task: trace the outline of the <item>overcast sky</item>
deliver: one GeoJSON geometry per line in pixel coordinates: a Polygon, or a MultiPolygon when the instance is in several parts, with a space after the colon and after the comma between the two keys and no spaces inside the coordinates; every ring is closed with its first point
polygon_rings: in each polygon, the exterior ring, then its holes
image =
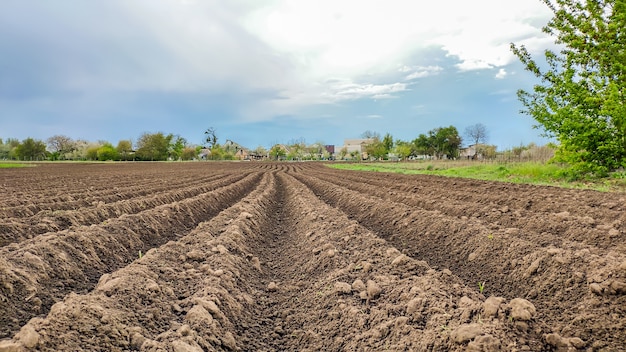
{"type": "Polygon", "coordinates": [[[433,128],[454,125],[462,135],[467,126],[482,122],[489,132],[489,142],[500,150],[531,142],[545,143],[530,117],[519,113],[521,106],[516,97],[517,88],[531,88],[535,81],[509,51],[509,42],[524,44],[534,53],[539,53],[553,42],[540,31],[550,18],[549,9],[539,0],[443,0],[428,2],[409,0],[227,0],[57,0],[53,1],[5,0],[0,3],[0,138],[47,138],[58,133],[77,139],[118,141],[125,138],[135,141],[144,132],[177,133],[193,143],[201,143],[205,129],[215,127],[220,142],[230,139],[251,148],[299,140],[339,145],[347,138],[358,138],[366,130],[392,134],[395,139],[411,140],[433,128]]]}

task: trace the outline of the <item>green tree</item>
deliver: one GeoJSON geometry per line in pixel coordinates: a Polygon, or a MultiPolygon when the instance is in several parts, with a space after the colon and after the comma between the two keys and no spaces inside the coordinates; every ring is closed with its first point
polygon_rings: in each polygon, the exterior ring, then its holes
{"type": "Polygon", "coordinates": [[[197,149],[198,148],[189,147],[185,147],[187,148],[184,148],[181,155],[181,159],[186,161],[191,160],[197,158],[197,157],[199,153],[197,149]]]}
{"type": "Polygon", "coordinates": [[[412,141],[413,152],[414,152],[416,156],[419,155],[433,155],[434,151],[431,145],[431,142],[428,137],[424,134],[420,134],[417,138],[412,141]]]}
{"type": "Polygon", "coordinates": [[[100,145],[89,145],[86,149],[86,153],[85,155],[86,159],[96,161],[94,160],[98,160],[98,150],[100,149],[100,145]]]}
{"type": "Polygon", "coordinates": [[[511,49],[528,70],[541,80],[540,84],[535,85],[532,92],[518,90],[518,96],[525,108],[523,112],[533,117],[546,134],[556,138],[560,144],[555,156],[557,160],[569,163],[575,172],[597,175],[604,175],[609,171],[626,165],[626,77],[626,2],[614,0],[577,1],[557,0],[543,0],[553,13],[553,19],[543,28],[544,32],[554,37],[561,49],[559,53],[549,50],[545,50],[544,57],[547,67],[542,69],[524,46],[511,45],[511,49]]]}
{"type": "Polygon", "coordinates": [[[107,142],[98,148],[96,153],[97,155],[97,159],[101,161],[105,161],[114,160],[118,159],[118,154],[116,148],[111,144],[107,142]]]}
{"type": "Polygon", "coordinates": [[[127,160],[129,159],[132,152],[132,142],[129,140],[120,140],[117,145],[116,150],[118,155],[121,160],[127,160]]]}
{"type": "Polygon", "coordinates": [[[24,160],[42,160],[46,158],[46,146],[44,142],[39,140],[36,140],[32,138],[27,138],[20,143],[15,149],[15,154],[19,159],[24,160]]]}
{"type": "Polygon", "coordinates": [[[182,154],[187,144],[187,140],[184,138],[180,136],[176,136],[173,140],[173,141],[170,147],[170,155],[173,160],[178,160],[182,158],[182,154]]]}
{"type": "Polygon", "coordinates": [[[0,139],[0,160],[5,160],[10,158],[11,150],[12,149],[9,143],[2,143],[2,139],[0,139]]]}
{"type": "Polygon", "coordinates": [[[346,156],[348,153],[347,146],[346,148],[345,146],[341,148],[339,152],[339,159],[337,160],[343,160],[347,157],[346,156]]]}
{"type": "Polygon", "coordinates": [[[448,127],[440,127],[429,131],[427,135],[421,133],[412,143],[415,149],[418,154],[429,155],[439,159],[446,158],[457,158],[459,154],[459,150],[462,140],[455,126],[450,126],[448,127]]]}
{"type": "Polygon", "coordinates": [[[406,159],[410,156],[412,152],[412,148],[410,143],[403,141],[398,140],[395,144],[395,147],[393,151],[396,156],[402,160],[406,159]]]}
{"type": "Polygon", "coordinates": [[[387,157],[388,152],[385,145],[382,141],[378,140],[376,140],[372,143],[368,144],[365,148],[365,150],[368,155],[368,157],[371,157],[375,159],[383,159],[387,157]]]}
{"type": "Polygon", "coordinates": [[[306,149],[306,144],[305,140],[301,138],[302,139],[294,140],[290,141],[287,146],[288,150],[286,157],[289,160],[303,160],[306,149]]]}
{"type": "Polygon", "coordinates": [[[270,158],[273,160],[279,160],[286,157],[286,153],[284,149],[281,145],[277,144],[270,149],[269,154],[270,158]]]}
{"type": "Polygon", "coordinates": [[[173,136],[173,134],[165,135],[161,132],[156,133],[144,133],[137,142],[136,156],[143,160],[156,161],[162,161],[167,159],[170,146],[173,136]]]}
{"type": "Polygon", "coordinates": [[[386,152],[384,153],[386,154],[390,153],[392,151],[394,144],[393,138],[390,133],[386,133],[381,142],[386,152]]]}

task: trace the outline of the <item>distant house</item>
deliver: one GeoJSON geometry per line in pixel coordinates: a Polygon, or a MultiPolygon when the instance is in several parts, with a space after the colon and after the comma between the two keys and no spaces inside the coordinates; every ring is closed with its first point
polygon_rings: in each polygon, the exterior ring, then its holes
{"type": "Polygon", "coordinates": [[[460,151],[459,155],[461,159],[472,159],[474,160],[479,159],[483,159],[482,151],[482,147],[483,148],[487,146],[484,144],[474,144],[470,145],[466,148],[462,148],[460,151]]]}
{"type": "Polygon", "coordinates": [[[240,160],[244,160],[249,159],[249,157],[250,151],[246,148],[239,144],[231,140],[226,140],[226,141],[222,146],[223,149],[229,153],[233,154],[235,159],[240,160]]]}
{"type": "Polygon", "coordinates": [[[344,139],[344,146],[341,148],[346,151],[348,155],[352,154],[354,152],[358,152],[362,159],[367,159],[367,154],[366,149],[368,145],[372,144],[375,140],[371,138],[366,139],[344,139]]]}
{"type": "Polygon", "coordinates": [[[200,151],[200,153],[198,155],[199,160],[207,160],[209,159],[211,154],[211,150],[207,148],[202,148],[200,151]]]}

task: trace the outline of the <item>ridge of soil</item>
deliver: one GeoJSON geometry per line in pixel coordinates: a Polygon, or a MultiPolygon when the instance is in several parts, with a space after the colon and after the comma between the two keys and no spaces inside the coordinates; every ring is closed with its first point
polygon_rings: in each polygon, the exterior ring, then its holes
{"type": "MultiPolygon", "coordinates": [[[[103,186],[83,202],[78,191],[71,199],[58,196],[53,199],[84,204],[88,214],[100,196],[111,205],[140,201],[151,193],[140,193],[126,175],[148,174],[148,184],[162,203],[132,214],[117,215],[109,211],[100,223],[47,233],[0,248],[0,324],[7,339],[0,341],[0,352],[21,350],[158,351],[344,351],[525,351],[620,351],[626,338],[626,280],[625,201],[623,195],[427,176],[386,175],[328,169],[317,163],[249,163],[206,163],[107,165],[63,166],[90,179],[107,180],[128,199],[116,201],[103,186]]],[[[9,176],[12,171],[0,170],[0,187],[10,187],[8,194],[37,200],[36,193],[53,194],[44,182],[59,183],[52,175],[74,174],[61,166],[43,166],[51,174],[27,172],[19,175],[37,180],[38,185],[24,185],[9,176]]],[[[24,224],[34,220],[27,202],[9,202],[23,210],[3,212],[8,220],[24,224]]]]}

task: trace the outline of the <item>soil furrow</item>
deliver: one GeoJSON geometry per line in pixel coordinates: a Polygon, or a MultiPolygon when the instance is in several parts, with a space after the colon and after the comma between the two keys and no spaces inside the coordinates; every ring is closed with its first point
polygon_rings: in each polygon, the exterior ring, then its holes
{"type": "Polygon", "coordinates": [[[260,173],[253,173],[238,182],[198,196],[158,207],[147,211],[114,219],[105,224],[39,236],[32,240],[3,247],[0,251],[0,296],[0,337],[7,336],[30,318],[47,312],[52,304],[58,301],[69,292],[85,292],[93,287],[102,274],[120,268],[137,258],[138,254],[177,238],[194,227],[199,223],[208,220],[222,210],[238,201],[252,189],[261,177],[260,173]]]}
{"type": "Polygon", "coordinates": [[[374,188],[379,187],[407,192],[420,194],[424,200],[438,199],[444,196],[454,203],[461,203],[472,202],[476,204],[488,204],[494,207],[508,206],[517,209],[524,209],[541,213],[558,213],[566,211],[575,216],[583,217],[590,215],[599,219],[608,218],[619,218],[626,209],[624,194],[607,193],[588,190],[578,190],[544,186],[475,180],[471,179],[426,175],[406,175],[390,173],[374,173],[331,169],[315,165],[306,167],[316,173],[327,175],[339,176],[343,179],[352,181],[356,183],[370,185],[374,188]]]}
{"type": "Polygon", "coordinates": [[[9,346],[47,351],[72,350],[106,351],[115,350],[137,350],[150,351],[175,350],[236,350],[235,324],[246,312],[245,307],[254,303],[246,291],[246,284],[242,285],[241,272],[257,270],[250,255],[242,244],[243,236],[252,231],[259,231],[275,191],[274,178],[267,173],[253,191],[240,201],[208,221],[200,224],[186,236],[149,251],[141,258],[113,273],[103,275],[93,291],[82,295],[71,294],[62,301],[54,305],[46,317],[33,319],[21,329],[9,346]]]}
{"type": "Polygon", "coordinates": [[[248,173],[224,176],[208,184],[171,190],[162,194],[152,194],[142,197],[138,196],[132,199],[106,204],[99,204],[93,207],[67,211],[41,212],[31,218],[23,218],[16,221],[12,219],[8,222],[0,222],[0,247],[11,243],[23,241],[48,232],[57,232],[77,226],[97,224],[125,215],[135,214],[144,211],[166,204],[171,203],[212,191],[243,179],[248,173]]]}
{"type": "MultiPolygon", "coordinates": [[[[476,193],[474,198],[461,201],[451,198],[446,190],[433,185],[438,188],[435,196],[412,192],[400,191],[389,191],[397,188],[392,180],[378,183],[376,187],[359,182],[347,180],[344,174],[318,173],[311,172],[315,176],[339,186],[381,198],[386,202],[398,202],[417,208],[441,213],[450,216],[461,218],[468,218],[479,221],[494,231],[515,231],[518,237],[542,246],[552,245],[560,247],[566,242],[579,242],[592,246],[626,252],[626,247],[620,237],[621,222],[615,222],[619,217],[608,217],[610,209],[596,209],[595,214],[588,214],[584,216],[575,216],[567,212],[549,210],[545,212],[531,211],[514,206],[520,199],[516,199],[509,202],[480,202],[475,200],[480,198],[481,193],[476,193]]],[[[491,190],[492,196],[497,195],[501,200],[509,198],[509,194],[491,190]]],[[[536,187],[536,192],[541,192],[546,187],[536,187]]],[[[527,204],[525,200],[521,203],[527,204]]]]}
{"type": "MultiPolygon", "coordinates": [[[[185,180],[177,180],[169,185],[154,181],[150,182],[145,180],[140,184],[128,185],[116,185],[96,193],[91,191],[87,197],[84,191],[79,191],[73,194],[66,193],[61,196],[57,195],[49,197],[34,199],[30,200],[27,204],[17,206],[7,207],[0,210],[0,219],[22,219],[34,216],[42,212],[67,211],[85,208],[95,207],[100,204],[108,204],[140,197],[170,192],[172,189],[189,188],[211,182],[224,176],[223,174],[209,176],[199,180],[191,177],[185,180]]],[[[107,183],[104,179],[102,183],[107,183]]]]}
{"type": "Polygon", "coordinates": [[[568,335],[575,331],[576,336],[586,341],[594,341],[616,347],[626,338],[626,320],[619,312],[610,323],[606,321],[606,316],[611,314],[611,309],[622,312],[620,304],[626,291],[619,288],[626,283],[625,256],[613,251],[608,251],[575,243],[567,243],[561,248],[553,246],[546,247],[519,239],[516,232],[493,231],[470,219],[460,219],[410,208],[405,205],[351,191],[313,177],[296,173],[297,178],[303,181],[324,201],[341,209],[363,225],[390,241],[408,255],[423,260],[442,269],[447,268],[462,278],[467,285],[486,283],[485,293],[512,298],[517,296],[529,299],[537,305],[539,318],[555,328],[558,334],[568,335]],[[602,340],[596,340],[598,335],[607,337],[602,340]]]}

